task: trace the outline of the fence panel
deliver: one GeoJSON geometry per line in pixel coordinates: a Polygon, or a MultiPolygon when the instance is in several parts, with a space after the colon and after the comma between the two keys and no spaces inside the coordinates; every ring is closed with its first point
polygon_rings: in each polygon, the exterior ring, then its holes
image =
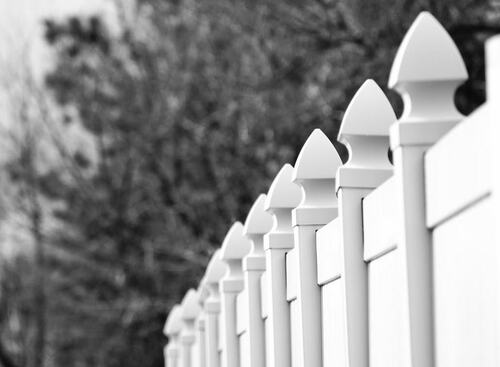
{"type": "Polygon", "coordinates": [[[164,350],[167,367],[327,367],[419,367],[472,366],[486,367],[500,365],[500,186],[500,145],[495,141],[500,134],[500,37],[488,41],[487,103],[465,118],[454,107],[454,91],[467,77],[465,66],[455,45],[446,31],[430,14],[423,12],[413,23],[396,54],[388,85],[401,93],[405,109],[398,121],[384,94],[371,79],[362,85],[347,108],[338,138],[349,149],[349,160],[343,165],[329,139],[319,130],[314,130],[302,148],[295,166],[285,164],[274,180],[267,194],[258,197],[248,215],[244,226],[238,221],[229,230],[220,250],[214,253],[198,290],[189,290],[181,303],[171,310],[164,331],[170,340],[164,350]],[[388,159],[388,141],[392,150],[393,166],[388,159]]]}
{"type": "Polygon", "coordinates": [[[494,232],[495,226],[492,200],[488,198],[454,217],[433,231],[435,325],[436,335],[436,365],[441,366],[451,366],[462,367],[475,365],[479,367],[496,366],[500,363],[499,335],[496,323],[499,316],[500,298],[497,290],[499,279],[493,276],[500,265],[500,247],[494,241],[494,232]]]}

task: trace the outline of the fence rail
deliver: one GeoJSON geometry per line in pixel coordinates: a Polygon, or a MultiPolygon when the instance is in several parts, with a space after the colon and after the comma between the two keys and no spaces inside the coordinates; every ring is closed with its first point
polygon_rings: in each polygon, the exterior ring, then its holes
{"type": "Polygon", "coordinates": [[[257,198],[244,223],[234,222],[218,251],[214,253],[198,289],[189,290],[180,304],[171,309],[164,330],[169,339],[165,352],[166,367],[319,367],[334,366],[365,367],[500,366],[500,239],[498,235],[500,219],[500,132],[500,35],[487,41],[487,102],[466,118],[455,109],[454,96],[456,88],[467,79],[466,69],[458,50],[448,34],[435,18],[424,12],[419,15],[404,38],[395,58],[388,84],[404,98],[404,112],[398,120],[383,92],[373,80],[366,81],[354,96],[344,115],[338,138],[349,150],[349,160],[343,165],[331,141],[319,130],[314,130],[304,145],[294,166],[287,164],[280,170],[267,193],[257,198]],[[388,157],[389,148],[392,152],[392,163],[388,157]]]}

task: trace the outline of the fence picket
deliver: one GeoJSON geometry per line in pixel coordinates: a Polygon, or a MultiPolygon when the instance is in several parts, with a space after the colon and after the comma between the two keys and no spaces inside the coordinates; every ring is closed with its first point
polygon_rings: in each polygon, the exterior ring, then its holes
{"type": "Polygon", "coordinates": [[[205,338],[206,321],[204,312],[201,312],[196,320],[195,325],[197,334],[196,335],[195,348],[196,362],[194,362],[192,366],[202,367],[206,367],[206,343],[205,345],[206,336],[205,338]]]}
{"type": "Polygon", "coordinates": [[[270,232],[264,236],[264,245],[266,260],[266,280],[263,291],[267,294],[267,317],[265,322],[266,330],[266,345],[267,365],[278,367],[291,367],[291,346],[290,313],[289,305],[286,298],[286,269],[285,256],[287,252],[293,248],[292,210],[300,203],[301,195],[300,188],[292,182],[293,168],[290,164],[285,164],[279,172],[270,187],[264,208],[273,216],[274,224],[270,232]]]}
{"type": "Polygon", "coordinates": [[[333,145],[320,129],[316,129],[309,137],[303,147],[297,159],[294,169],[293,179],[302,189],[303,194],[301,203],[292,212],[292,221],[294,229],[294,249],[289,252],[287,256],[294,252],[296,261],[297,281],[296,298],[291,305],[291,321],[298,334],[292,333],[294,345],[296,350],[292,357],[292,365],[299,367],[320,367],[322,363],[322,343],[320,291],[316,281],[317,271],[315,234],[317,230],[337,216],[337,199],[335,193],[335,178],[337,169],[342,163],[338,154],[333,145]]]}
{"type": "Polygon", "coordinates": [[[221,336],[222,340],[222,367],[232,367],[240,365],[239,352],[240,348],[237,333],[237,327],[236,300],[239,293],[244,289],[244,285],[242,267],[242,260],[250,250],[250,243],[243,233],[243,225],[239,222],[235,222],[227,234],[223,242],[221,250],[221,259],[228,265],[228,270],[224,277],[220,280],[220,290],[222,297],[221,301],[222,323],[222,332],[221,336]]]}
{"type": "Polygon", "coordinates": [[[246,351],[248,355],[244,356],[247,361],[249,367],[265,367],[265,337],[264,324],[261,314],[261,277],[265,269],[265,257],[263,249],[263,236],[271,229],[272,223],[272,218],[265,210],[266,194],[261,194],[256,200],[250,210],[245,222],[244,229],[244,233],[251,243],[251,250],[243,260],[243,269],[245,286],[243,298],[245,303],[242,317],[245,321],[246,331],[247,335],[241,339],[248,343],[248,345],[240,346],[240,349],[246,351]]]}
{"type": "Polygon", "coordinates": [[[193,348],[196,338],[195,321],[201,309],[199,305],[199,295],[197,291],[191,288],[185,295],[181,304],[182,308],[182,320],[183,324],[180,336],[181,366],[182,367],[192,367],[196,358],[193,358],[194,352],[194,348],[193,348]]]}
{"type": "Polygon", "coordinates": [[[399,216],[398,260],[402,267],[402,293],[404,308],[403,339],[409,354],[403,360],[404,366],[432,367],[434,358],[433,344],[432,303],[432,261],[431,236],[426,224],[425,212],[424,155],[428,148],[459,122],[463,116],[457,111],[454,102],[455,88],[467,78],[465,66],[457,48],[446,31],[432,15],[424,11],[417,18],[406,35],[397,53],[389,78],[389,86],[395,89],[402,95],[404,103],[404,113],[390,131],[395,171],[395,178],[399,207],[399,216]]]}
{"type": "Polygon", "coordinates": [[[175,305],[171,310],[166,321],[164,329],[164,334],[169,338],[169,342],[164,351],[165,355],[166,367],[179,367],[179,357],[180,353],[179,348],[179,340],[180,334],[182,327],[182,307],[179,305],[175,305]]]}
{"type": "MultiPolygon", "coordinates": [[[[380,185],[392,175],[392,167],[388,158],[390,125],[396,121],[396,117],[389,102],[382,91],[374,81],[368,80],[358,90],[346,111],[339,133],[339,140],[349,148],[349,161],[338,169],[336,184],[339,207],[339,217],[318,231],[318,268],[325,262],[332,261],[326,256],[322,256],[321,249],[327,246],[341,247],[334,254],[342,258],[333,260],[339,264],[339,279],[330,278],[322,284],[323,301],[323,329],[326,334],[335,335],[335,331],[328,328],[344,328],[344,334],[324,340],[324,367],[340,362],[352,367],[369,367],[368,324],[368,301],[367,268],[364,258],[362,201],[372,190],[380,185]],[[330,231],[331,226],[334,232],[326,235],[326,244],[320,244],[320,239],[323,231],[330,231]],[[328,304],[344,313],[340,318],[327,308],[328,304]]],[[[325,263],[323,267],[327,267],[332,264],[325,263]]]]}
{"type": "Polygon", "coordinates": [[[203,307],[205,314],[205,349],[206,367],[220,367],[219,344],[219,321],[221,306],[219,288],[219,282],[226,272],[226,267],[221,258],[221,250],[217,250],[212,256],[207,268],[203,281],[203,286],[208,290],[208,296],[204,301],[203,307]]]}

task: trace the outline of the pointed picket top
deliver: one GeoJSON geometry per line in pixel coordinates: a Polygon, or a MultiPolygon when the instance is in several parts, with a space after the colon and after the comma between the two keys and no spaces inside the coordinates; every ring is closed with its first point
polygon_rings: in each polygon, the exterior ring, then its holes
{"type": "Polygon", "coordinates": [[[243,229],[243,224],[239,221],[234,223],[226,235],[221,247],[221,260],[239,260],[243,258],[250,250],[250,243],[248,239],[244,236],[243,229]]]}
{"type": "Polygon", "coordinates": [[[416,19],[405,36],[396,55],[390,74],[389,81],[389,87],[394,88],[401,84],[410,82],[457,80],[464,81],[468,76],[467,71],[462,57],[456,45],[448,33],[438,21],[429,12],[422,12],[416,19]]]}
{"type": "Polygon", "coordinates": [[[300,202],[302,194],[301,195],[300,187],[293,182],[293,173],[294,169],[293,166],[288,163],[284,165],[276,176],[271,185],[266,198],[265,207],[266,210],[271,212],[276,209],[288,209],[290,210],[296,207],[300,202]]]}
{"type": "Polygon", "coordinates": [[[396,120],[396,116],[390,103],[381,88],[371,79],[367,79],[358,90],[352,99],[344,115],[338,136],[338,140],[343,143],[348,140],[348,136],[389,136],[389,128],[396,120]]]}
{"type": "Polygon", "coordinates": [[[163,331],[165,335],[170,337],[174,335],[179,333],[182,327],[182,307],[179,305],[175,305],[171,310],[167,318],[163,331]]]}
{"type": "Polygon", "coordinates": [[[339,166],[343,164],[334,146],[325,134],[319,129],[315,129],[307,139],[300,152],[295,165],[293,177],[294,181],[313,179],[331,179],[335,178],[336,172],[339,166]]]}
{"type": "Polygon", "coordinates": [[[358,90],[346,110],[338,136],[338,140],[347,146],[349,153],[349,159],[346,164],[339,168],[336,183],[336,191],[340,188],[373,188],[378,186],[392,174],[392,166],[388,158],[389,142],[389,128],[397,119],[390,103],[381,89],[373,80],[367,80],[358,90]]]}
{"type": "Polygon", "coordinates": [[[335,193],[335,180],[338,168],[343,164],[335,148],[331,142],[321,130],[315,129],[305,143],[298,157],[294,168],[293,177],[294,182],[300,186],[303,194],[301,202],[292,212],[292,222],[294,226],[307,225],[324,225],[335,218],[337,214],[337,199],[335,193]]]}
{"type": "Polygon", "coordinates": [[[199,305],[199,296],[198,292],[194,289],[189,289],[183,299],[181,304],[182,306],[182,319],[185,321],[193,321],[198,315],[201,309],[199,305]]]}
{"type": "Polygon", "coordinates": [[[266,194],[260,194],[252,206],[247,216],[243,230],[245,235],[254,235],[252,234],[261,235],[267,233],[271,229],[272,225],[272,218],[270,214],[265,211],[266,194]]]}
{"type": "Polygon", "coordinates": [[[302,196],[301,188],[293,182],[293,173],[294,167],[287,163],[281,169],[273,181],[267,195],[265,206],[266,210],[272,214],[274,220],[272,229],[264,238],[264,249],[289,249],[293,248],[292,210],[296,208],[300,203],[302,196]]]}
{"type": "Polygon", "coordinates": [[[204,282],[207,284],[217,283],[224,275],[227,269],[225,263],[221,259],[221,250],[219,249],[213,254],[211,259],[208,265],[205,273],[204,282]]]}

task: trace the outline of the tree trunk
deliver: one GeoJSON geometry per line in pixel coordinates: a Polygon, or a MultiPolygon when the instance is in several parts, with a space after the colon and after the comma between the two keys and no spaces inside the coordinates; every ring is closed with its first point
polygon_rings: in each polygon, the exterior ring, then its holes
{"type": "Polygon", "coordinates": [[[29,192],[30,190],[31,211],[30,215],[32,236],[34,245],[34,309],[35,327],[33,345],[33,367],[44,367],[46,336],[46,305],[45,282],[45,260],[44,241],[42,229],[42,211],[39,200],[38,181],[34,167],[34,162],[30,162],[31,167],[29,167],[30,185],[29,192]]]}

